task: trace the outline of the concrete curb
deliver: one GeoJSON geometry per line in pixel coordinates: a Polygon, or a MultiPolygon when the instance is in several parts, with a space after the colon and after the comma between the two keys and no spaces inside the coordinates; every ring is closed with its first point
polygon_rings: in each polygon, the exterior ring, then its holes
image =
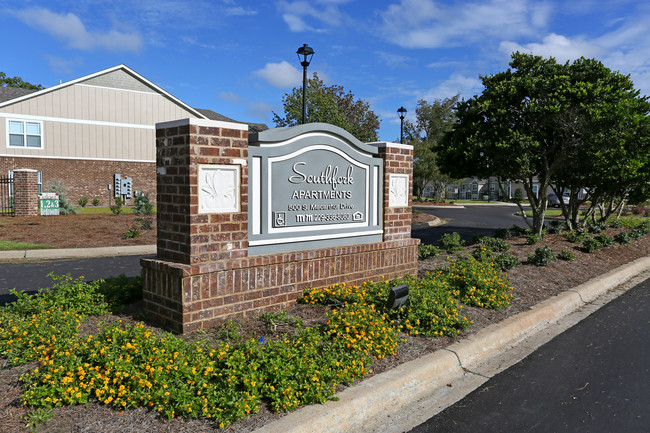
{"type": "Polygon", "coordinates": [[[468,368],[485,363],[504,350],[515,345],[530,336],[594,300],[608,291],[650,268],[650,257],[643,257],[540,303],[530,310],[520,313],[501,322],[487,327],[463,340],[452,344],[446,348],[399,366],[389,371],[372,377],[338,394],[339,401],[329,401],[324,404],[307,406],[280,419],[255,430],[256,433],[283,433],[342,432],[360,431],[363,426],[379,416],[391,411],[398,412],[401,407],[412,404],[461,377],[468,368]]]}
{"type": "Polygon", "coordinates": [[[412,230],[413,229],[420,229],[430,227],[438,226],[443,224],[444,222],[439,218],[434,216],[434,220],[426,222],[420,223],[416,223],[411,225],[412,230]]]}
{"type": "Polygon", "coordinates": [[[156,254],[156,245],[144,245],[140,246],[125,246],[92,248],[79,248],[57,249],[16,250],[8,251],[0,251],[0,260],[33,259],[52,259],[75,258],[85,258],[113,256],[156,254]]]}

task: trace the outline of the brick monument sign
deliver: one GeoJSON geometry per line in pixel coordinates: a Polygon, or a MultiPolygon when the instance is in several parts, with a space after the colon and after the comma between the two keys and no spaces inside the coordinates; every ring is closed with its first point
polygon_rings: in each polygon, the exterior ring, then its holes
{"type": "Polygon", "coordinates": [[[365,281],[396,277],[417,271],[417,239],[411,239],[412,147],[393,143],[362,143],[342,129],[326,124],[316,123],[249,134],[246,125],[199,119],[184,119],[156,125],[157,159],[157,258],[143,260],[144,309],[148,316],[170,330],[183,333],[214,326],[228,319],[287,308],[309,287],[323,287],[338,283],[360,284],[365,281]]]}

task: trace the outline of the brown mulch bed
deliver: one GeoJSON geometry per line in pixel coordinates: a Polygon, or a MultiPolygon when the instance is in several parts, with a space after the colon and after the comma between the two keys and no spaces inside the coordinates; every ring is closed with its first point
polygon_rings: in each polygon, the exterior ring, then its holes
{"type": "MultiPolygon", "coordinates": [[[[636,259],[650,254],[650,236],[646,236],[628,245],[616,245],[591,254],[579,250],[560,235],[548,235],[537,245],[527,245],[523,237],[510,240],[510,253],[518,257],[524,264],[507,273],[512,284],[514,297],[510,307],[502,311],[493,311],[464,306],[463,312],[475,325],[461,334],[462,338],[492,324],[530,308],[540,302],[636,259]],[[558,260],[545,267],[537,267],[525,263],[527,256],[540,246],[548,246],[556,253],[567,248],[576,254],[576,260],[571,262],[558,260]]],[[[107,432],[122,431],[189,432],[220,431],[208,420],[176,420],[168,421],[145,409],[117,411],[95,402],[84,406],[75,406],[56,409],[54,419],[40,430],[59,432],[107,432]]],[[[7,239],[4,235],[11,234],[9,239],[42,244],[44,239],[57,240],[56,246],[66,247],[107,245],[124,245],[123,239],[115,233],[130,224],[134,216],[112,216],[93,216],[59,217],[75,227],[74,238],[83,238],[84,244],[66,241],[70,236],[69,227],[57,226],[68,235],[44,238],[39,234],[47,224],[55,224],[54,219],[39,225],[26,221],[16,222],[13,229],[7,230],[7,225],[0,225],[0,239],[7,239]],[[19,238],[18,228],[33,232],[34,238],[19,238]],[[98,239],[92,236],[98,231],[92,228],[103,227],[98,239]],[[112,224],[101,222],[108,219],[112,224]]],[[[21,390],[18,378],[22,372],[35,366],[34,365],[0,369],[0,432],[26,432],[25,423],[21,418],[27,410],[18,403],[21,390]]],[[[407,343],[401,345],[397,355],[377,362],[372,366],[374,375],[449,345],[454,338],[407,338],[407,343]]],[[[230,432],[249,432],[281,416],[263,407],[260,412],[232,425],[224,430],[230,432]]],[[[247,331],[246,336],[271,338],[279,333],[292,331],[292,327],[280,324],[272,329],[268,323],[258,319],[248,319],[241,324],[247,331]]],[[[305,322],[315,324],[322,323],[327,308],[296,305],[287,312],[289,316],[302,317],[305,322]]],[[[445,256],[421,261],[418,266],[420,275],[445,263],[445,256]]],[[[123,313],[122,319],[135,321],[141,318],[138,304],[123,313]]],[[[612,236],[622,229],[610,229],[603,232],[612,236]]],[[[200,338],[215,338],[215,333],[207,332],[200,338]]],[[[85,324],[90,333],[96,323],[85,324]]],[[[143,244],[155,244],[155,236],[143,244]]],[[[132,241],[143,241],[141,237],[132,241]]]]}
{"type": "Polygon", "coordinates": [[[156,215],[145,217],[151,219],[153,224],[153,230],[139,230],[140,236],[136,238],[125,239],[124,234],[135,224],[140,227],[140,223],[136,221],[137,216],[132,214],[109,215],[103,214],[73,214],[69,215],[25,217],[0,217],[0,240],[38,244],[59,248],[85,248],[115,246],[146,245],[156,245],[156,215]]]}

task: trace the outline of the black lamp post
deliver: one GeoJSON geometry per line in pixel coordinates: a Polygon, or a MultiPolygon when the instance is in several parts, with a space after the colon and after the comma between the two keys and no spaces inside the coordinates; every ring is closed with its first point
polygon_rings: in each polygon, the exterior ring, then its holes
{"type": "Polygon", "coordinates": [[[400,120],[401,124],[400,125],[400,144],[403,144],[403,123],[407,110],[402,106],[397,110],[400,120]]]}
{"type": "Polygon", "coordinates": [[[307,69],[315,52],[313,49],[306,44],[305,44],[297,50],[298,59],[303,67],[303,80],[302,97],[302,124],[305,124],[306,114],[306,89],[307,73],[307,69]]]}

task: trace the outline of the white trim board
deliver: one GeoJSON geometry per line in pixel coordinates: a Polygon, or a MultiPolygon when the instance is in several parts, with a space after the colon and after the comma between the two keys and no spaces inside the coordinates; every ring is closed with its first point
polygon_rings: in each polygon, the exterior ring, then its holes
{"type": "Polygon", "coordinates": [[[0,113],[0,117],[5,118],[11,118],[21,120],[47,121],[54,122],[76,124],[81,124],[97,126],[105,126],[125,128],[155,130],[154,125],[120,123],[116,122],[96,121],[77,119],[28,115],[9,113],[0,113]]]}

